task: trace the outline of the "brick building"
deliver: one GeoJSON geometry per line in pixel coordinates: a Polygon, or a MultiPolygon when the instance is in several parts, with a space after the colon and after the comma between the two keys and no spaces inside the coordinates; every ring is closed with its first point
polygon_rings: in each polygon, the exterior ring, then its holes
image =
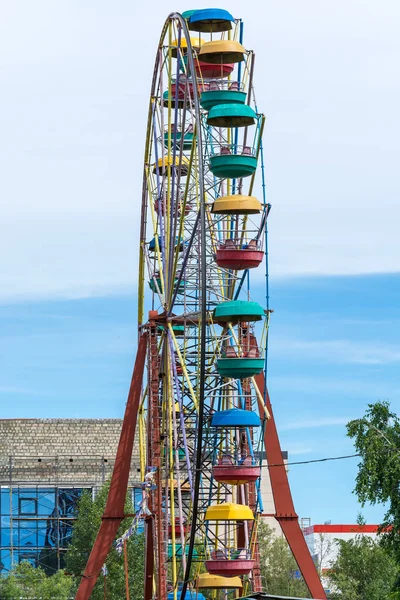
{"type": "MultiPolygon", "coordinates": [[[[43,567],[50,573],[63,566],[63,558],[69,541],[76,512],[76,503],[85,488],[94,492],[111,476],[122,423],[122,419],[0,419],[0,573],[6,574],[12,565],[24,560],[43,567]]],[[[264,517],[281,534],[279,526],[271,516],[274,510],[271,488],[265,461],[263,471],[261,490],[264,517]]],[[[141,498],[141,486],[139,450],[135,443],[132,460],[129,484],[132,490],[132,499],[136,507],[141,498]]],[[[283,453],[283,458],[287,460],[287,453],[283,453]]]]}
{"type": "MultiPolygon", "coordinates": [[[[94,492],[110,477],[114,463],[122,423],[121,419],[10,419],[0,421],[0,571],[6,574],[12,565],[26,559],[34,565],[41,565],[50,573],[63,565],[63,556],[70,537],[75,513],[76,502],[85,488],[94,492]]],[[[134,504],[138,502],[141,496],[138,447],[134,447],[130,480],[134,504]]]]}

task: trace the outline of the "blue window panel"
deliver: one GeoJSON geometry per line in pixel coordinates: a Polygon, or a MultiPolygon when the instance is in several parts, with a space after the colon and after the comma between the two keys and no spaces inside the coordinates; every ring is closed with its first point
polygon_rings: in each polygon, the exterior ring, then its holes
{"type": "Polygon", "coordinates": [[[7,488],[2,488],[0,491],[0,514],[3,515],[10,515],[10,490],[7,488]]]}
{"type": "Polygon", "coordinates": [[[13,521],[13,526],[17,526],[21,529],[29,529],[33,527],[37,528],[36,527],[37,520],[36,519],[28,520],[19,519],[18,521],[16,520],[13,521]]]}
{"type": "Polygon", "coordinates": [[[134,511],[136,512],[139,510],[141,501],[142,501],[142,489],[140,488],[133,488],[132,491],[132,499],[134,507],[134,511]]]}
{"type": "Polygon", "coordinates": [[[38,552],[34,550],[20,550],[22,551],[15,552],[14,557],[15,555],[15,558],[18,563],[25,562],[29,562],[33,567],[37,567],[39,562],[38,552]]]}
{"type": "Polygon", "coordinates": [[[5,528],[1,528],[0,533],[0,546],[3,547],[7,547],[14,546],[18,545],[18,531],[15,527],[15,529],[5,528]]]}
{"type": "Polygon", "coordinates": [[[69,543],[72,536],[73,522],[72,520],[70,521],[63,521],[60,523],[59,534],[60,547],[66,547],[69,543]]]}
{"type": "Polygon", "coordinates": [[[48,536],[47,525],[47,521],[38,521],[38,539],[37,543],[38,547],[43,547],[47,545],[48,545],[48,536]]]}
{"type": "MultiPolygon", "coordinates": [[[[11,551],[6,548],[13,547],[14,564],[26,560],[34,565],[41,564],[49,574],[64,566],[63,557],[65,550],[70,542],[74,520],[77,512],[77,503],[83,492],[84,488],[44,488],[32,487],[26,488],[0,488],[0,572],[7,572],[11,566],[11,551]]],[[[141,501],[141,490],[138,490],[133,498],[136,505],[141,501]]]]}
{"type": "Polygon", "coordinates": [[[10,527],[11,525],[11,520],[9,515],[1,515],[0,518],[0,527],[10,527]]]}
{"type": "Polygon", "coordinates": [[[50,520],[47,525],[46,536],[46,540],[45,544],[46,546],[57,547],[59,546],[59,542],[60,538],[58,522],[53,520],[50,520]]]}
{"type": "Polygon", "coordinates": [[[0,532],[0,546],[3,547],[7,547],[11,545],[11,530],[8,528],[2,528],[0,532]]]}
{"type": "Polygon", "coordinates": [[[12,514],[14,515],[18,515],[19,507],[19,492],[17,489],[13,489],[12,492],[12,514]]]}
{"type": "Polygon", "coordinates": [[[52,515],[52,514],[55,509],[55,490],[38,490],[38,515],[43,516],[48,516],[52,515]]]}
{"type": "Polygon", "coordinates": [[[8,571],[10,571],[11,567],[11,552],[8,550],[1,549],[3,550],[0,550],[0,575],[7,575],[8,571]]]}
{"type": "Polygon", "coordinates": [[[28,546],[37,547],[37,527],[35,522],[32,522],[29,527],[23,526],[19,526],[19,546],[24,547],[28,546]]]}
{"type": "MultiPolygon", "coordinates": [[[[43,504],[47,500],[43,500],[49,493],[53,498],[53,509],[54,507],[54,490],[49,489],[33,488],[21,488],[17,489],[12,489],[12,511],[13,515],[19,514],[21,504],[24,504],[24,501],[29,500],[35,499],[37,503],[37,510],[38,514],[44,514],[39,510],[43,510],[43,504]]],[[[49,513],[48,509],[45,514],[50,515],[51,509],[49,513]]]]}
{"type": "Polygon", "coordinates": [[[60,488],[58,491],[58,496],[57,500],[59,516],[67,517],[69,516],[73,517],[76,516],[77,510],[77,504],[83,492],[83,489],[76,489],[60,488]]]}
{"type": "Polygon", "coordinates": [[[37,498],[21,497],[19,499],[19,514],[22,515],[28,516],[28,515],[32,516],[36,516],[37,514],[38,503],[37,502],[37,498]]]}
{"type": "Polygon", "coordinates": [[[13,495],[15,494],[20,495],[18,496],[22,498],[31,497],[36,497],[37,495],[37,488],[19,488],[15,489],[14,487],[13,491],[13,495]]]}

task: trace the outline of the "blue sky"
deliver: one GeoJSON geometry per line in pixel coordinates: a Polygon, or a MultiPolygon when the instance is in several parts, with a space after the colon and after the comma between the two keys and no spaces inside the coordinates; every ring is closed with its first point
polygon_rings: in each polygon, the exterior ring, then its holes
{"type": "MultiPolygon", "coordinates": [[[[160,30],[169,10],[187,10],[188,4],[181,0],[169,4],[156,0],[151,5],[151,16],[145,2],[94,0],[23,0],[3,2],[0,26],[0,65],[3,86],[0,101],[0,159],[3,166],[0,182],[1,223],[0,236],[1,298],[97,295],[131,286],[137,271],[137,221],[140,211],[143,151],[151,76],[160,30]]],[[[222,5],[244,21],[245,45],[256,52],[255,89],[258,107],[267,116],[264,140],[268,194],[273,210],[271,217],[271,273],[281,276],[376,273],[398,271],[398,236],[400,181],[398,176],[400,128],[400,84],[397,75],[400,58],[400,3],[396,0],[338,0],[329,3],[318,0],[269,0],[256,9],[234,0],[222,5]]],[[[219,6],[219,0],[209,0],[208,6],[219,6]]]]}
{"type": "MultiPolygon", "coordinates": [[[[347,421],[362,415],[368,403],[387,398],[397,412],[400,407],[400,387],[398,375],[400,322],[398,311],[400,296],[400,274],[352,277],[302,278],[287,280],[271,279],[271,307],[275,310],[271,322],[269,365],[269,386],[283,449],[287,449],[291,460],[298,461],[353,453],[352,442],[344,435],[347,421]]],[[[2,417],[122,417],[129,385],[136,344],[134,295],[126,294],[94,298],[13,303],[1,306],[0,316],[1,394],[2,417]]],[[[311,517],[314,522],[354,522],[359,508],[352,492],[358,459],[344,461],[295,466],[290,468],[290,480],[296,508],[300,516],[311,517]]],[[[382,507],[363,509],[369,523],[382,517],[382,507]]],[[[253,295],[261,299],[263,289],[253,295]]]]}
{"type": "MultiPolygon", "coordinates": [[[[168,7],[159,0],[149,4],[128,0],[23,0],[3,2],[0,24],[0,66],[3,84],[0,99],[0,208],[0,384],[2,417],[120,417],[123,411],[135,350],[135,289],[143,151],[149,90],[158,35],[168,11],[193,8],[180,0],[168,7]]],[[[268,200],[273,206],[270,219],[270,258],[272,319],[269,369],[270,389],[283,446],[295,460],[352,453],[351,442],[345,436],[345,421],[362,414],[368,402],[387,397],[396,411],[399,407],[399,292],[400,152],[400,84],[397,74],[400,61],[399,0],[338,0],[328,3],[317,0],[271,0],[246,6],[238,0],[220,5],[219,0],[210,0],[207,5],[224,7],[244,20],[245,45],[256,52],[255,89],[259,109],[266,114],[265,147],[268,200]]],[[[358,508],[352,491],[357,461],[353,460],[291,467],[290,476],[298,513],[318,521],[354,521],[358,508]]],[[[381,518],[381,508],[364,510],[369,523],[381,518]]],[[[262,290],[253,289],[253,296],[263,298],[262,290]]]]}

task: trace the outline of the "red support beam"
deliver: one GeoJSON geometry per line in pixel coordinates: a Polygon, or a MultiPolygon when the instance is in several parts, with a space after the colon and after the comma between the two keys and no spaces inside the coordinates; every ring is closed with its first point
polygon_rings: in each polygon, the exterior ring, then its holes
{"type": "MultiPolygon", "coordinates": [[[[155,488],[150,493],[148,501],[148,508],[154,516],[152,527],[154,555],[155,553],[153,568],[156,574],[154,594],[158,600],[167,600],[167,559],[165,552],[166,531],[168,527],[168,523],[163,506],[164,484],[162,480],[162,458],[163,444],[161,434],[162,413],[161,404],[162,400],[159,393],[160,383],[160,373],[163,369],[163,360],[159,353],[157,338],[157,311],[151,310],[149,314],[148,364],[148,397],[147,440],[148,444],[147,451],[147,464],[155,469],[154,480],[155,488]]],[[[146,544],[151,543],[149,538],[146,538],[146,544]]]]}
{"type": "MultiPolygon", "coordinates": [[[[269,472],[275,508],[275,518],[279,523],[312,597],[319,600],[326,600],[326,595],[322,585],[298,521],[298,516],[295,511],[288,480],[286,468],[283,463],[281,447],[268,391],[266,391],[265,398],[266,406],[270,414],[270,419],[267,420],[264,433],[266,458],[269,465],[281,465],[270,468],[269,472]]],[[[264,372],[255,377],[258,388],[262,394],[265,386],[264,372]]],[[[262,402],[258,399],[260,418],[265,419],[265,413],[262,402]]]]}
{"type": "Polygon", "coordinates": [[[146,550],[145,559],[145,569],[144,592],[144,600],[152,600],[153,594],[154,561],[154,537],[153,526],[154,516],[150,515],[145,518],[145,546],[146,550]]]}
{"type": "Polygon", "coordinates": [[[90,597],[102,567],[106,559],[120,525],[125,516],[124,509],[129,478],[132,453],[140,401],[147,344],[147,336],[145,332],[140,338],[124,416],[120,438],[105,510],[102,518],[102,522],[90,555],[76,595],[74,600],[88,600],[90,597]]]}

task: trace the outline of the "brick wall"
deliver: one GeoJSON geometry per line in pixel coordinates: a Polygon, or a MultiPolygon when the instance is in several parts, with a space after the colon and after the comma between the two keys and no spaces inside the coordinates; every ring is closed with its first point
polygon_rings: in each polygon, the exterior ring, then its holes
{"type": "MultiPolygon", "coordinates": [[[[121,419],[8,419],[0,421],[0,483],[7,485],[11,482],[15,484],[24,483],[67,485],[99,485],[111,475],[122,423],[121,419]]],[[[138,446],[135,444],[132,461],[130,485],[140,482],[138,446]]]]}

